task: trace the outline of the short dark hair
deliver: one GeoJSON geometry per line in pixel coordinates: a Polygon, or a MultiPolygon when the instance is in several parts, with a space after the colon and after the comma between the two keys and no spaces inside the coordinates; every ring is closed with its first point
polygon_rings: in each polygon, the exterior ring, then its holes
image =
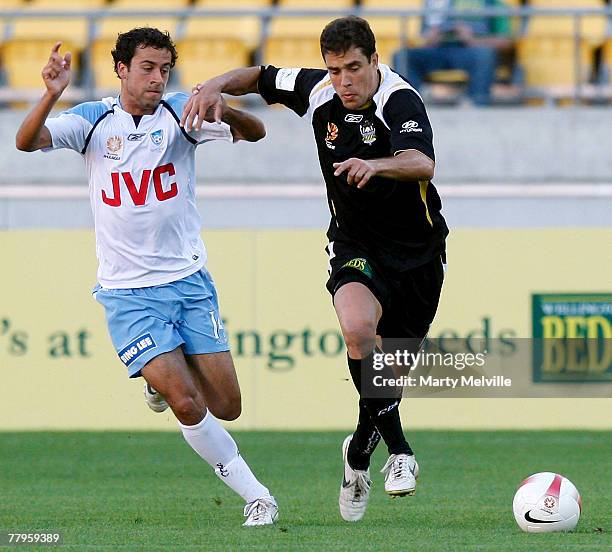
{"type": "Polygon", "coordinates": [[[357,16],[346,16],[348,17],[337,18],[326,25],[321,34],[320,41],[321,52],[323,56],[327,53],[343,54],[352,47],[358,47],[369,60],[376,50],[375,37],[367,21],[357,16]]]}
{"type": "Polygon", "coordinates": [[[138,47],[152,47],[158,49],[166,49],[170,51],[171,55],[171,67],[174,67],[178,56],[175,45],[167,31],[163,32],[155,28],[145,27],[141,27],[119,34],[116,43],[115,48],[112,52],[115,72],[118,74],[117,67],[118,62],[123,62],[129,67],[132,59],[138,47]]]}

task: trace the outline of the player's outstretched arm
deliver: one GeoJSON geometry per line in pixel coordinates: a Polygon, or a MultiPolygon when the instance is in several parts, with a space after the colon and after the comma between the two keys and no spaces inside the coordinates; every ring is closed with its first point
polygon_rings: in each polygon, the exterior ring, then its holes
{"type": "Polygon", "coordinates": [[[44,124],[51,110],[69,83],[71,76],[71,55],[69,51],[63,58],[59,52],[62,43],[58,41],[52,49],[49,60],[42,71],[42,77],[46,87],[46,91],[41,99],[28,114],[22,123],[16,135],[16,148],[23,151],[34,151],[52,145],[52,139],[49,131],[44,124]]]}
{"type": "Polygon", "coordinates": [[[338,176],[347,171],[347,184],[354,185],[362,189],[372,177],[377,176],[407,181],[422,180],[429,180],[433,178],[435,166],[434,161],[427,156],[416,150],[411,149],[400,152],[393,157],[363,160],[354,157],[340,163],[332,164],[335,170],[334,175],[338,176]]]}
{"type": "Polygon", "coordinates": [[[180,124],[188,131],[192,129],[199,130],[207,114],[213,113],[215,122],[221,122],[223,114],[223,102],[221,93],[237,96],[258,92],[257,85],[261,70],[259,66],[254,67],[238,68],[211,79],[203,83],[196,84],[192,91],[192,95],[185,105],[183,111],[180,124]]]}
{"type": "Polygon", "coordinates": [[[242,140],[253,142],[260,140],[265,137],[266,133],[264,124],[260,119],[248,113],[226,106],[222,120],[227,123],[230,127],[235,141],[242,140]]]}

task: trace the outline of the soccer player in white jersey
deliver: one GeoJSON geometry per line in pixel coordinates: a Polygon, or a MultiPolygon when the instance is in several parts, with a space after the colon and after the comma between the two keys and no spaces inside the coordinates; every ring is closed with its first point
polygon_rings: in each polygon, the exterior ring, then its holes
{"type": "Polygon", "coordinates": [[[278,518],[278,507],[269,490],[256,479],[238,450],[235,441],[216,419],[235,420],[241,413],[241,395],[227,339],[220,316],[214,283],[206,268],[206,250],[200,237],[201,221],[196,208],[195,185],[195,146],[210,140],[257,141],[266,134],[262,123],[255,117],[223,105],[222,122],[203,121],[201,130],[188,132],[179,125],[179,117],[188,98],[185,93],[163,94],[178,53],[169,35],[153,28],[138,28],[119,35],[112,57],[121,86],[119,97],[80,104],[52,118],[47,117],[71,79],[71,54],[60,55],[61,42],[56,44],[42,75],[47,91],[24,120],[16,136],[17,148],[24,151],[70,148],[84,156],[88,174],[91,204],[94,216],[99,271],[93,297],[104,306],[110,337],[130,377],[145,377],[150,403],[160,411],[166,402],[174,412],[186,441],[215,471],[218,477],[246,501],[244,526],[270,525],[278,518]]]}

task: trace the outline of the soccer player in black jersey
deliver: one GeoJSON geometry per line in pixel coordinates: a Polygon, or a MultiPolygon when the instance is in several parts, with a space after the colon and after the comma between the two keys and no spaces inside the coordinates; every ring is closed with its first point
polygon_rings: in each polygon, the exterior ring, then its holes
{"type": "Polygon", "coordinates": [[[327,234],[330,274],[327,284],[347,347],[349,371],[360,395],[358,424],[354,433],[346,438],[342,447],[345,466],[339,501],[342,518],[355,522],[364,516],[371,484],[369,473],[370,456],[382,436],[390,455],[384,468],[386,492],[393,496],[413,495],[419,470],[412,450],[403,433],[398,408],[401,397],[367,393],[365,380],[368,376],[371,389],[374,350],[383,338],[409,338],[420,342],[426,335],[436,312],[442,284],[447,227],[441,213],[441,201],[431,181],[435,167],[431,127],[420,94],[402,77],[378,61],[374,36],[366,20],[352,16],[334,20],[323,29],[320,41],[325,70],[266,66],[237,69],[196,86],[184,110],[181,122],[188,130],[203,121],[208,110],[214,110],[220,120],[221,93],[236,95],[258,93],[269,103],[282,103],[312,123],[321,168],[326,185],[331,220],[327,234]]]}

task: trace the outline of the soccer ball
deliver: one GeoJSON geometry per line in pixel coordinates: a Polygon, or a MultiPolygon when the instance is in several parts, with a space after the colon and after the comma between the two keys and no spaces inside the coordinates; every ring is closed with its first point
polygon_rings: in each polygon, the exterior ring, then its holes
{"type": "Polygon", "coordinates": [[[581,511],[581,497],[573,483],[566,478],[558,474],[549,472],[544,472],[531,475],[521,483],[514,497],[513,505],[514,516],[519,527],[526,532],[543,532],[572,531],[577,525],[581,511]]]}

